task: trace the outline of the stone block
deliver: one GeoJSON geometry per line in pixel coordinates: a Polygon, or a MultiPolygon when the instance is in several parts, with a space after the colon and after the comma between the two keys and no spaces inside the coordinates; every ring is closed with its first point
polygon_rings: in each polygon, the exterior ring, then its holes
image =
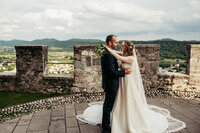
{"type": "Polygon", "coordinates": [[[64,107],[60,107],[60,108],[53,109],[52,112],[51,116],[55,117],[56,116],[64,116],[64,107]]]}
{"type": "Polygon", "coordinates": [[[81,55],[86,56],[88,56],[88,51],[85,50],[81,52],[81,55]]]}
{"type": "Polygon", "coordinates": [[[67,127],[67,132],[70,133],[81,133],[79,131],[79,127],[69,127],[68,129],[67,127]]]}
{"type": "Polygon", "coordinates": [[[77,119],[74,117],[69,117],[71,118],[66,118],[66,126],[69,127],[74,127],[78,126],[77,119]]]}
{"type": "Polygon", "coordinates": [[[101,65],[101,63],[100,58],[93,58],[93,66],[97,65],[97,66],[101,65]]]}
{"type": "Polygon", "coordinates": [[[88,56],[86,58],[86,63],[87,67],[90,66],[91,66],[91,58],[92,57],[88,56]]]}
{"type": "Polygon", "coordinates": [[[17,126],[14,131],[13,133],[26,133],[26,131],[28,127],[28,125],[20,125],[22,126],[17,126]]]}
{"type": "Polygon", "coordinates": [[[14,129],[17,123],[2,123],[4,124],[0,124],[1,133],[12,133],[12,132],[14,129]]]}
{"type": "Polygon", "coordinates": [[[49,133],[66,133],[65,128],[65,121],[63,120],[59,120],[55,121],[51,121],[49,129],[49,133]]]}
{"type": "Polygon", "coordinates": [[[29,131],[35,131],[40,130],[38,131],[44,130],[48,130],[50,119],[50,117],[33,117],[27,131],[31,132],[29,131]]]}
{"type": "Polygon", "coordinates": [[[76,116],[75,109],[73,108],[69,109],[66,109],[66,117],[75,117],[76,116]]]}

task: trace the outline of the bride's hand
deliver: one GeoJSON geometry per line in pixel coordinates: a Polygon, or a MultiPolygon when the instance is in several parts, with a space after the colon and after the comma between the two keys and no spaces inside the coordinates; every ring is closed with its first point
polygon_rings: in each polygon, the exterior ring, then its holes
{"type": "Polygon", "coordinates": [[[104,46],[110,53],[112,50],[112,49],[105,45],[104,46]]]}
{"type": "Polygon", "coordinates": [[[123,56],[123,52],[119,51],[118,54],[122,56],[123,56]]]}
{"type": "Polygon", "coordinates": [[[106,45],[102,45],[106,48],[108,47],[106,45]]]}

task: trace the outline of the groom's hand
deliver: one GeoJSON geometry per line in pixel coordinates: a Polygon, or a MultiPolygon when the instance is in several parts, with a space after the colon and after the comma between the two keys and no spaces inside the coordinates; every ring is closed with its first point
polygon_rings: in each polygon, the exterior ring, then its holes
{"type": "Polygon", "coordinates": [[[129,74],[133,72],[132,71],[129,67],[128,69],[125,69],[125,74],[129,74]]]}

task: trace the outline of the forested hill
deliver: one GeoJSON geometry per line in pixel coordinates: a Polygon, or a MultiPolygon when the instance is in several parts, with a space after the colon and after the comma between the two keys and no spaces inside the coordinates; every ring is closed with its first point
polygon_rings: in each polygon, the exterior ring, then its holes
{"type": "Polygon", "coordinates": [[[60,41],[55,39],[39,39],[31,41],[17,40],[13,39],[15,40],[8,41],[4,41],[0,40],[0,46],[7,46],[24,45],[48,45],[49,47],[53,47],[64,48],[64,50],[71,51],[73,50],[73,46],[76,45],[95,45],[101,43],[101,42],[104,43],[103,41],[95,39],[72,39],[64,41],[60,41]]]}
{"type": "MultiPolygon", "coordinates": [[[[95,39],[72,39],[64,41],[60,41],[55,39],[38,39],[36,40],[30,41],[18,40],[4,41],[0,40],[0,47],[5,46],[11,46],[14,48],[15,45],[48,45],[49,47],[49,51],[73,51],[73,46],[76,45],[93,45],[100,44],[101,42],[105,44],[105,42],[101,40],[95,39]],[[56,49],[53,49],[54,48],[56,49]]],[[[166,38],[168,39],[155,40],[151,41],[133,41],[135,45],[140,44],[160,44],[160,54],[161,58],[169,58],[176,59],[174,58],[186,59],[186,54],[187,44],[200,44],[200,41],[178,41],[170,39],[166,38]]],[[[122,42],[121,40],[120,43],[122,42]]]]}
{"type": "Polygon", "coordinates": [[[167,58],[175,59],[176,58],[182,59],[186,59],[187,49],[187,45],[190,44],[200,44],[200,40],[199,42],[197,41],[180,41],[172,40],[168,41],[162,40],[156,40],[154,41],[132,41],[136,44],[160,44],[160,57],[167,58]]]}

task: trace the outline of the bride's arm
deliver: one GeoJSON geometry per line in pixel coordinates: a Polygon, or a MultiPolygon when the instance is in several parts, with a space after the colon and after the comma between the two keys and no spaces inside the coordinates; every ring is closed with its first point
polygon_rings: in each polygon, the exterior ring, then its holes
{"type": "Polygon", "coordinates": [[[118,60],[121,60],[122,62],[129,63],[133,63],[133,56],[128,56],[126,57],[118,55],[115,51],[106,46],[105,46],[110,53],[118,60]]]}
{"type": "Polygon", "coordinates": [[[114,52],[120,55],[124,54],[120,51],[114,50],[113,50],[114,52]]]}

